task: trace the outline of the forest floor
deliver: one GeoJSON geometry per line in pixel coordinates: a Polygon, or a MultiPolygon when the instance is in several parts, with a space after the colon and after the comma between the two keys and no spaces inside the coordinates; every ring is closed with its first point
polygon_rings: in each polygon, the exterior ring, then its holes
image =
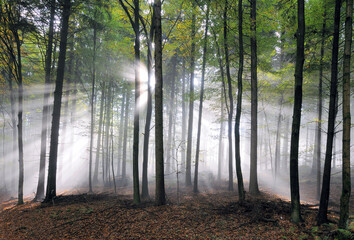
{"type": "MultiPolygon", "coordinates": [[[[164,206],[156,206],[152,200],[143,201],[140,205],[133,204],[132,197],[127,188],[118,188],[119,196],[108,191],[94,194],[66,192],[60,195],[50,204],[38,203],[32,203],[29,198],[22,206],[15,206],[16,200],[1,203],[0,214],[0,239],[336,239],[354,239],[354,219],[351,219],[351,231],[342,232],[337,230],[338,212],[335,205],[330,211],[329,219],[332,223],[317,227],[315,222],[318,206],[303,204],[301,209],[304,222],[297,225],[290,222],[290,203],[276,195],[263,191],[258,197],[252,197],[248,195],[245,202],[241,204],[237,201],[237,192],[228,192],[226,181],[221,186],[210,191],[202,191],[198,194],[193,194],[191,189],[181,188],[178,202],[176,189],[167,189],[168,204],[164,206]]],[[[353,215],[353,203],[350,210],[353,215]]]]}

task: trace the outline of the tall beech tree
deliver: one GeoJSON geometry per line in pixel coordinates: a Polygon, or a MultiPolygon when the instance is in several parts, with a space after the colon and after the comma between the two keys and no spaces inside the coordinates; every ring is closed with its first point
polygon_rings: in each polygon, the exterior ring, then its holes
{"type": "Polygon", "coordinates": [[[202,73],[201,82],[199,112],[198,121],[197,140],[196,153],[195,164],[194,183],[193,188],[193,192],[197,193],[198,191],[198,171],[199,161],[200,141],[201,129],[203,105],[204,93],[204,89],[205,73],[207,57],[207,48],[209,20],[209,13],[210,9],[209,2],[207,2],[206,18],[204,38],[202,68],[202,73]]]}
{"type": "Polygon", "coordinates": [[[319,225],[323,223],[327,222],[327,214],[329,197],[330,189],[331,167],[333,146],[333,142],[335,131],[335,122],[337,110],[337,106],[338,92],[337,88],[338,82],[338,62],[339,40],[340,16],[340,12],[342,0],[336,0],[335,5],[334,24],[332,52],[331,75],[330,90],[330,94],[329,111],[327,133],[327,139],[325,159],[324,169],[323,176],[323,181],[320,202],[319,212],[317,218],[317,222],[319,225]]]}
{"type": "Polygon", "coordinates": [[[233,102],[232,85],[232,81],[230,71],[229,49],[228,44],[228,30],[227,17],[228,5],[228,1],[226,0],[225,2],[223,19],[224,45],[225,62],[226,68],[226,74],[228,86],[229,107],[228,118],[228,139],[229,145],[228,149],[229,155],[228,153],[229,161],[229,180],[228,189],[229,191],[233,191],[233,167],[232,160],[233,162],[232,153],[232,130],[233,108],[233,102]]]}
{"type": "Polygon", "coordinates": [[[300,211],[300,204],[299,181],[298,166],[299,144],[301,118],[302,98],[303,76],[304,52],[305,23],[305,17],[304,13],[305,5],[304,0],[297,0],[297,15],[298,17],[297,22],[298,28],[296,33],[297,45],[296,55],[295,78],[295,90],[294,97],[293,118],[291,134],[290,159],[290,177],[291,199],[291,220],[295,223],[299,223],[302,219],[300,211]]]}
{"type": "Polygon", "coordinates": [[[193,2],[192,5],[192,14],[191,37],[191,48],[190,71],[191,75],[190,78],[190,82],[189,101],[188,132],[187,137],[187,141],[186,164],[186,169],[185,182],[186,186],[191,186],[192,184],[191,176],[192,150],[192,142],[193,130],[194,96],[194,79],[195,63],[196,45],[195,41],[196,31],[196,13],[195,2],[193,2]]]}
{"type": "Polygon", "coordinates": [[[58,63],[57,69],[56,82],[54,94],[54,101],[52,118],[50,146],[49,159],[48,176],[46,194],[44,202],[50,202],[56,195],[56,181],[57,167],[58,145],[59,134],[60,120],[61,106],[63,89],[63,85],[65,66],[66,51],[67,45],[67,40],[69,25],[69,19],[71,12],[71,0],[64,0],[62,7],[61,23],[60,36],[60,45],[58,63]]]}
{"type": "Polygon", "coordinates": [[[251,150],[250,157],[250,177],[249,190],[252,195],[256,195],[259,193],[257,171],[257,143],[258,145],[257,137],[258,139],[257,132],[257,128],[258,120],[257,122],[258,108],[258,98],[257,75],[257,41],[256,34],[257,36],[256,29],[256,15],[257,11],[256,0],[251,0],[251,11],[250,15],[251,27],[251,35],[250,39],[251,45],[251,143],[250,152],[251,150]]]}
{"type": "Polygon", "coordinates": [[[346,0],[345,30],[344,60],[343,61],[343,111],[343,133],[342,142],[343,146],[342,149],[343,153],[342,158],[342,193],[340,203],[340,213],[339,228],[345,228],[348,226],[349,210],[349,204],[351,192],[351,182],[350,155],[350,139],[351,123],[350,100],[350,73],[351,59],[352,33],[352,27],[353,22],[352,18],[353,12],[353,0],[346,0]]]}
{"type": "Polygon", "coordinates": [[[161,0],[154,0],[155,32],[155,37],[154,41],[155,45],[155,56],[154,54],[155,62],[155,146],[156,168],[156,187],[155,200],[157,205],[163,205],[166,203],[165,192],[164,172],[163,133],[163,86],[162,63],[162,38],[161,15],[161,0]]]}
{"type": "Polygon", "coordinates": [[[245,201],[245,196],[243,180],[242,172],[241,167],[241,162],[240,139],[240,124],[242,105],[242,98],[243,86],[242,79],[244,60],[243,37],[243,0],[238,0],[238,17],[239,23],[238,21],[239,41],[239,59],[238,80],[237,103],[236,109],[235,130],[235,148],[236,170],[238,184],[239,200],[241,202],[245,201]]]}

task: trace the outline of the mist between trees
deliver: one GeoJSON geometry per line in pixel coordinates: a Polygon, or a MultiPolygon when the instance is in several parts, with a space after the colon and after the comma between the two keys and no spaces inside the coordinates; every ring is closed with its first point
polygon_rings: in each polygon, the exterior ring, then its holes
{"type": "Polygon", "coordinates": [[[344,175],[339,227],[345,228],[348,223],[349,209],[348,205],[351,188],[350,170],[353,163],[351,140],[354,134],[350,117],[354,111],[350,73],[353,65],[350,61],[352,50],[352,0],[338,1],[226,1],[191,0],[163,1],[91,1],[55,0],[21,1],[1,0],[0,33],[1,134],[0,177],[0,193],[3,198],[17,198],[20,205],[28,195],[35,200],[49,202],[64,191],[79,189],[92,193],[109,189],[118,195],[123,187],[131,186],[135,204],[153,197],[158,205],[166,204],[165,188],[186,187],[196,193],[212,191],[212,187],[227,182],[229,191],[237,191],[239,198],[234,201],[245,201],[245,194],[258,195],[261,190],[273,191],[292,202],[291,220],[301,222],[300,200],[320,204],[318,223],[326,223],[331,176],[344,175]],[[308,199],[300,194],[301,186],[313,182],[314,198],[308,199]]]}

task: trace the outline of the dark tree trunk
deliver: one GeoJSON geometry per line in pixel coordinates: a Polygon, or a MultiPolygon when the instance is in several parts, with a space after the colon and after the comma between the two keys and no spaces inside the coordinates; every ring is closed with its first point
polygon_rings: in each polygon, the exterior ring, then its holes
{"type": "Polygon", "coordinates": [[[232,83],[230,71],[229,53],[228,46],[228,35],[227,37],[228,32],[227,19],[228,1],[227,0],[225,1],[224,16],[224,50],[226,65],[226,74],[228,82],[228,90],[229,102],[230,106],[228,114],[228,139],[229,145],[228,149],[229,155],[228,154],[229,166],[229,182],[228,189],[229,191],[233,191],[233,168],[232,159],[233,161],[232,154],[232,129],[233,107],[233,102],[232,87],[232,83]]]}
{"type": "Polygon", "coordinates": [[[140,203],[139,180],[139,172],[138,168],[139,162],[139,115],[140,87],[139,71],[140,63],[140,49],[139,14],[139,0],[134,0],[134,21],[135,43],[134,49],[135,53],[135,99],[134,122],[133,145],[133,180],[134,200],[135,204],[140,203]]]}
{"type": "Polygon", "coordinates": [[[330,189],[331,167],[332,154],[333,146],[333,140],[335,128],[335,122],[337,110],[336,111],[337,105],[336,103],[337,99],[338,71],[338,62],[339,40],[340,16],[341,0],[336,0],[335,3],[334,29],[333,36],[332,59],[331,70],[331,77],[330,96],[329,111],[327,133],[327,139],[323,179],[319,210],[317,218],[317,224],[322,224],[327,222],[327,214],[329,197],[330,189]]]}
{"type": "Polygon", "coordinates": [[[340,214],[339,227],[344,228],[348,227],[349,209],[349,204],[351,192],[351,183],[350,156],[350,138],[351,124],[350,101],[350,82],[351,60],[352,32],[353,20],[352,22],[353,6],[353,0],[346,0],[346,7],[345,30],[345,43],[344,50],[343,73],[343,133],[342,142],[343,146],[342,149],[343,153],[342,158],[343,165],[342,176],[342,193],[340,203],[340,214]]]}
{"type": "Polygon", "coordinates": [[[242,107],[242,98],[243,88],[242,79],[244,59],[243,40],[243,11],[242,0],[238,0],[238,6],[239,22],[238,26],[239,34],[239,60],[238,81],[237,104],[236,108],[235,131],[235,151],[236,165],[236,169],[238,185],[239,201],[242,202],[245,200],[245,194],[243,180],[241,165],[240,142],[240,123],[242,107]]]}
{"type": "Polygon", "coordinates": [[[304,41],[305,29],[304,0],[297,0],[298,22],[298,29],[296,34],[297,42],[296,64],[295,71],[295,93],[294,100],[293,117],[291,138],[290,161],[290,177],[291,199],[291,219],[294,223],[298,223],[302,220],[300,212],[300,198],[299,187],[298,164],[299,140],[301,119],[302,97],[303,70],[304,56],[304,41]]]}
{"type": "Polygon", "coordinates": [[[48,43],[46,51],[45,62],[45,89],[43,101],[42,118],[41,140],[39,174],[36,194],[34,200],[36,201],[40,199],[44,198],[44,192],[45,170],[46,159],[47,139],[48,122],[49,112],[49,108],[48,104],[50,95],[50,87],[49,85],[51,81],[51,67],[53,44],[54,27],[55,7],[55,0],[50,0],[50,18],[48,34],[48,43]]]}
{"type": "Polygon", "coordinates": [[[60,39],[60,49],[58,63],[56,85],[55,87],[54,98],[53,112],[51,134],[50,146],[49,161],[48,176],[46,196],[44,202],[50,202],[56,195],[56,184],[57,162],[58,144],[60,121],[60,116],[63,84],[65,67],[65,59],[66,53],[67,39],[69,24],[69,18],[71,11],[71,0],[65,0],[63,4],[63,8],[61,24],[60,39]]]}
{"type": "Polygon", "coordinates": [[[200,97],[199,112],[198,121],[197,140],[196,153],[195,164],[194,183],[193,192],[196,193],[198,192],[198,171],[199,161],[200,141],[201,132],[202,116],[203,105],[204,91],[205,71],[206,67],[207,55],[208,37],[209,17],[209,4],[207,3],[206,19],[206,23],[204,39],[203,54],[202,72],[201,83],[200,97]]]}
{"type": "Polygon", "coordinates": [[[256,0],[251,0],[251,16],[250,14],[251,22],[251,142],[250,165],[250,177],[249,190],[252,195],[256,195],[259,194],[258,182],[257,175],[257,121],[258,101],[257,72],[257,51],[256,28],[256,10],[257,12],[256,4],[256,0]]]}
{"type": "Polygon", "coordinates": [[[18,91],[18,126],[17,124],[18,130],[18,142],[19,164],[19,172],[18,195],[18,205],[24,204],[23,199],[23,191],[24,175],[24,171],[23,148],[23,117],[22,119],[23,111],[23,90],[22,67],[21,44],[21,43],[17,30],[14,34],[17,50],[17,69],[18,91]]]}
{"type": "Polygon", "coordinates": [[[186,167],[186,176],[185,182],[186,186],[190,186],[192,185],[191,178],[191,170],[192,154],[191,156],[192,148],[193,124],[194,102],[194,80],[195,58],[195,50],[196,46],[195,42],[196,28],[196,21],[195,4],[193,1],[192,16],[192,23],[191,28],[192,26],[191,41],[191,64],[190,69],[191,73],[190,84],[190,91],[189,96],[190,94],[189,110],[188,131],[187,142],[187,146],[186,167]]]}
{"type": "Polygon", "coordinates": [[[164,170],[163,137],[163,95],[162,60],[162,39],[161,16],[161,0],[154,0],[155,22],[155,83],[155,132],[156,170],[156,192],[155,199],[157,205],[163,205],[166,203],[165,194],[164,174],[164,170]]]}
{"type": "Polygon", "coordinates": [[[149,149],[150,129],[151,125],[152,111],[152,94],[150,84],[151,84],[152,64],[152,46],[151,44],[153,40],[154,30],[154,12],[152,15],[152,26],[151,26],[149,35],[148,40],[147,64],[148,71],[147,94],[148,94],[147,105],[146,121],[145,124],[144,136],[143,157],[143,162],[142,185],[142,198],[145,199],[149,198],[148,181],[148,169],[149,149]]]}

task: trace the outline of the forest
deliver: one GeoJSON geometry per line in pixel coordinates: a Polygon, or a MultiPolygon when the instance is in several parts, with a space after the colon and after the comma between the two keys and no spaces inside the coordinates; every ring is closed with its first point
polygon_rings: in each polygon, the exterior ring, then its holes
{"type": "Polygon", "coordinates": [[[351,195],[354,181],[353,131],[354,96],[352,55],[353,51],[353,0],[59,0],[0,0],[0,239],[354,239],[354,199],[351,195]]]}

